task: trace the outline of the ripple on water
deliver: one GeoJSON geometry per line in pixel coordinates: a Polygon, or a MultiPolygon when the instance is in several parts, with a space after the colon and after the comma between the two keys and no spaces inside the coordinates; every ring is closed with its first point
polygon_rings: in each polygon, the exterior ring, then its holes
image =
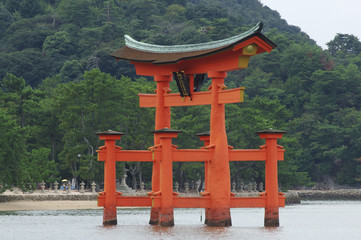
{"type": "Polygon", "coordinates": [[[49,239],[53,240],[62,239],[84,239],[88,240],[97,239],[135,239],[194,239],[259,239],[263,238],[270,239],[310,239],[316,236],[318,240],[329,239],[359,239],[361,232],[361,201],[308,201],[298,205],[288,206],[280,209],[280,228],[263,228],[264,209],[231,209],[233,227],[224,228],[212,227],[206,227],[200,220],[204,221],[204,210],[196,209],[175,209],[175,226],[166,228],[148,225],[150,209],[118,209],[118,225],[109,227],[102,226],[103,209],[91,210],[69,210],[35,211],[18,211],[0,212],[0,239],[49,239]]]}

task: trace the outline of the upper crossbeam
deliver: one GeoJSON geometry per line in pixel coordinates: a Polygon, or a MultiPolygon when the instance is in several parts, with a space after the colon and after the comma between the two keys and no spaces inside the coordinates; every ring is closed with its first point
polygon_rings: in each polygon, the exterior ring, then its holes
{"type": "MultiPolygon", "coordinates": [[[[161,148],[154,150],[121,150],[117,148],[115,155],[116,161],[126,161],[147,162],[151,162],[155,160],[161,160],[161,148]]],[[[200,162],[211,161],[213,150],[211,149],[172,149],[172,162],[200,162]]],[[[229,161],[266,161],[266,148],[259,149],[229,149],[229,161]]],[[[106,149],[97,150],[98,154],[98,161],[105,161],[106,157],[106,149]]],[[[278,161],[284,161],[284,149],[278,148],[277,155],[278,161]]]]}
{"type": "MultiPolygon", "coordinates": [[[[179,93],[169,94],[164,94],[164,107],[183,106],[209,105],[210,105],[212,100],[212,96],[211,92],[193,92],[190,98],[188,97],[182,98],[179,93]]],[[[244,98],[244,87],[234,88],[236,89],[224,90],[219,91],[218,103],[221,104],[236,103],[243,102],[244,98]]],[[[156,107],[156,94],[139,94],[139,99],[140,107],[156,107]]]]}

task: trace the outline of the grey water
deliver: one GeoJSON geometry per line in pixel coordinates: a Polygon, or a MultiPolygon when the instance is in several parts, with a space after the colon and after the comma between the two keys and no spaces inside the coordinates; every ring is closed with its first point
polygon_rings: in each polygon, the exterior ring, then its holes
{"type": "Polygon", "coordinates": [[[117,209],[118,226],[104,227],[102,223],[102,209],[96,210],[11,211],[0,213],[0,240],[17,239],[41,239],[60,240],[74,239],[78,240],[107,239],[129,239],[133,240],[142,239],[271,239],[291,239],[295,240],[304,239],[330,240],[335,239],[361,239],[361,201],[304,201],[300,204],[280,208],[280,228],[263,228],[264,209],[231,209],[232,227],[221,228],[215,227],[207,227],[201,221],[201,217],[204,222],[204,211],[200,209],[174,209],[175,226],[166,228],[148,225],[150,209],[117,209]]]}

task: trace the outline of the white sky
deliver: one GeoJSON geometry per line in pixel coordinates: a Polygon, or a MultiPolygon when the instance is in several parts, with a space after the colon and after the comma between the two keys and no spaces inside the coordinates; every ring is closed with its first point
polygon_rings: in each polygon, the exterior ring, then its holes
{"type": "Polygon", "coordinates": [[[330,41],[335,37],[337,33],[356,35],[361,41],[361,0],[259,0],[259,1],[273,10],[275,10],[280,13],[281,17],[286,20],[288,24],[300,27],[302,31],[306,33],[317,42],[317,44],[323,48],[327,48],[326,43],[330,41]]]}

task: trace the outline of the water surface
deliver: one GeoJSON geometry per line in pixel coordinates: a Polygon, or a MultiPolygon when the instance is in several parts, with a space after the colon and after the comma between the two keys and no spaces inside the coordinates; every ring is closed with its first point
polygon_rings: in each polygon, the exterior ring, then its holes
{"type": "Polygon", "coordinates": [[[0,212],[0,239],[49,239],[53,240],[82,239],[90,240],[95,239],[177,239],[260,239],[316,239],[320,240],[341,239],[361,239],[361,201],[304,201],[299,205],[286,206],[280,209],[280,228],[263,228],[264,209],[231,209],[233,227],[224,228],[208,227],[201,222],[201,217],[204,222],[204,210],[198,209],[175,209],[175,226],[166,228],[148,225],[150,209],[118,209],[118,225],[109,227],[102,226],[102,209],[96,210],[64,210],[42,211],[22,211],[0,212]]]}

